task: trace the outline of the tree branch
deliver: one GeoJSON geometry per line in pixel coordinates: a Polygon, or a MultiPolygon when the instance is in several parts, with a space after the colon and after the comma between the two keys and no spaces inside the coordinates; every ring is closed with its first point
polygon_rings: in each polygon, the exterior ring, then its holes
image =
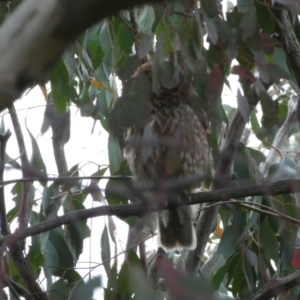
{"type": "MultiPolygon", "coordinates": [[[[9,233],[9,228],[7,223],[6,210],[5,199],[4,190],[4,186],[0,186],[0,221],[1,235],[8,235],[9,233]]],[[[0,160],[0,180],[3,181],[4,169],[5,163],[5,159],[6,145],[8,140],[11,135],[11,131],[7,131],[4,135],[0,135],[0,143],[1,147],[0,160]]]]}
{"type": "MultiPolygon", "coordinates": [[[[34,0],[27,0],[20,4],[0,29],[0,111],[12,104],[14,100],[21,96],[22,92],[35,82],[45,81],[49,70],[65,49],[81,32],[97,22],[123,9],[126,9],[135,5],[149,3],[149,0],[76,0],[78,1],[64,0],[59,1],[53,0],[44,1],[34,0]]],[[[151,0],[152,3],[159,2],[163,2],[160,0],[151,0]]]]}
{"type": "Polygon", "coordinates": [[[283,124],[280,128],[276,134],[276,135],[272,144],[272,148],[271,148],[265,161],[261,169],[262,176],[266,176],[268,173],[270,167],[275,161],[278,155],[278,151],[277,149],[281,148],[281,147],[288,135],[292,127],[297,121],[297,110],[299,98],[298,96],[293,96],[289,99],[288,104],[288,111],[287,116],[283,124]]]}
{"type": "MultiPolygon", "coordinates": [[[[4,191],[4,187],[0,187],[0,222],[1,236],[5,236],[9,234],[9,227],[7,223],[6,210],[5,196],[4,191]]],[[[0,180],[3,180],[5,163],[5,159],[6,147],[8,140],[11,136],[11,132],[9,131],[8,130],[5,134],[1,134],[0,137],[0,180]]],[[[0,277],[0,289],[2,290],[4,286],[3,287],[4,282],[5,274],[3,265],[7,259],[7,256],[6,258],[4,257],[5,247],[1,246],[3,247],[0,247],[0,260],[1,264],[0,277]]],[[[8,286],[12,294],[14,293],[14,289],[10,286],[8,286]]]]}
{"type": "Polygon", "coordinates": [[[300,270],[297,271],[285,277],[278,279],[272,279],[266,284],[261,289],[251,296],[246,299],[248,300],[266,300],[278,295],[283,292],[295,286],[296,285],[300,284],[300,270]]]}
{"type": "MultiPolygon", "coordinates": [[[[257,104],[259,100],[258,93],[262,90],[261,85],[258,79],[255,84],[251,87],[244,85],[244,92],[249,108],[248,117],[239,109],[237,109],[231,124],[225,141],[221,151],[219,160],[217,164],[216,170],[211,190],[223,188],[229,184],[231,179],[231,168],[235,158],[236,151],[246,124],[247,123],[251,112],[257,104]]],[[[190,273],[195,273],[198,269],[200,261],[204,253],[205,247],[213,226],[216,217],[218,212],[218,205],[202,213],[199,220],[197,223],[197,246],[195,250],[189,252],[186,262],[186,270],[190,273]]]]}
{"type": "MultiPolygon", "coordinates": [[[[8,245],[13,244],[17,241],[25,238],[31,236],[53,229],[62,225],[83,220],[89,218],[110,215],[110,216],[114,215],[122,219],[131,216],[142,216],[145,212],[150,213],[156,211],[155,207],[149,212],[147,207],[142,203],[137,203],[139,204],[117,205],[105,206],[71,212],[59,217],[39,223],[28,228],[23,229],[19,229],[14,233],[5,237],[0,238],[0,245],[4,243],[8,245]]],[[[231,189],[227,189],[191,194],[191,198],[190,205],[201,203],[208,203],[222,201],[232,198],[236,198],[249,196],[266,195],[272,195],[285,194],[295,192],[300,192],[300,180],[292,179],[288,180],[278,181],[273,183],[235,188],[231,189]]],[[[123,195],[127,195],[125,189],[121,191],[123,195]]],[[[165,207],[165,209],[173,207],[173,205],[169,205],[165,207]]],[[[132,191],[127,189],[128,194],[132,195],[132,191]]]]}
{"type": "MultiPolygon", "coordinates": [[[[42,291],[41,287],[37,284],[35,275],[31,268],[31,267],[23,253],[22,244],[18,242],[8,246],[13,261],[20,273],[29,290],[32,294],[31,299],[35,299],[46,300],[47,298],[46,294],[42,291]]],[[[1,234],[7,237],[9,236],[9,230],[6,219],[6,214],[4,194],[4,187],[3,185],[0,187],[1,201],[0,207],[1,211],[1,234]]],[[[3,136],[1,136],[1,155],[0,160],[1,164],[0,173],[0,180],[3,180],[4,164],[5,150],[7,141],[10,136],[10,132],[8,132],[3,136]]],[[[28,205],[28,202],[26,201],[28,194],[23,189],[22,193],[26,203],[20,205],[28,205]]],[[[20,130],[18,122],[18,119],[13,117],[13,123],[17,121],[17,127],[15,127],[15,130],[20,130]]],[[[22,150],[26,149],[25,148],[23,139],[22,135],[18,137],[21,141],[21,145],[24,146],[22,150]]],[[[1,274],[1,283],[5,281],[3,274],[1,274]]],[[[14,287],[10,286],[13,294],[15,292],[14,287]]],[[[27,227],[27,221],[26,226],[20,227],[24,229],[27,227]]],[[[23,159],[27,164],[26,160],[27,156],[23,159]]],[[[27,182],[23,185],[28,185],[29,183],[27,182]]],[[[15,113],[14,108],[11,112],[15,113]]],[[[29,298],[25,297],[27,299],[29,298]]]]}
{"type": "MultiPolygon", "coordinates": [[[[284,9],[274,10],[274,14],[278,16],[279,15],[280,22],[277,27],[280,33],[280,38],[282,42],[284,48],[287,55],[287,60],[289,61],[290,65],[293,70],[295,74],[298,85],[300,85],[300,44],[296,35],[293,27],[290,20],[289,12],[284,9]]],[[[298,17],[297,15],[294,17],[298,17]]]]}
{"type": "MultiPolygon", "coordinates": [[[[9,106],[9,111],[14,129],[18,145],[21,162],[22,170],[22,174],[24,178],[27,177],[26,169],[30,169],[30,166],[25,145],[25,144],[21,127],[14,105],[9,106]]],[[[24,182],[22,186],[22,190],[20,204],[20,209],[18,214],[19,226],[21,228],[27,227],[29,217],[30,195],[30,190],[33,182],[24,182]]]]}
{"type": "Polygon", "coordinates": [[[51,177],[47,176],[47,174],[40,172],[35,172],[32,174],[34,172],[31,172],[30,176],[31,175],[35,175],[34,177],[31,177],[15,179],[4,181],[0,181],[0,187],[5,186],[10,184],[14,184],[20,182],[42,181],[49,181],[64,185],[72,186],[76,184],[79,180],[85,180],[83,179],[92,180],[106,179],[109,180],[131,180],[131,176],[72,176],[74,177],[67,176],[51,177]]]}

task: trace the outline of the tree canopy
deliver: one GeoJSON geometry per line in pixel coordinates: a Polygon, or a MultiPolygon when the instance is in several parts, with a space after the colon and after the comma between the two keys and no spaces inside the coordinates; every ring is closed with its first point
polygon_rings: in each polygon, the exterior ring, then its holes
{"type": "MultiPolygon", "coordinates": [[[[300,216],[299,128],[300,44],[299,2],[286,0],[242,0],[222,2],[217,0],[186,1],[98,0],[58,1],[17,0],[0,3],[0,108],[4,113],[9,112],[14,128],[7,130],[2,116],[0,140],[0,226],[2,299],[93,299],[93,291],[101,285],[104,299],[295,299],[299,298],[300,256],[299,232],[300,216]],[[155,253],[147,251],[147,239],[155,234],[155,226],[140,221],[146,209],[144,204],[136,201],[146,191],[157,191],[158,187],[150,182],[141,187],[131,184],[131,174],[122,152],[124,129],[130,126],[142,127],[151,112],[148,103],[150,96],[162,86],[166,89],[173,89],[179,82],[190,88],[189,104],[202,122],[206,122],[211,158],[210,172],[206,174],[203,191],[190,195],[191,204],[203,203],[196,223],[197,247],[192,251],[165,253],[160,249],[155,253]],[[100,124],[109,135],[108,144],[109,165],[99,165],[97,172],[82,177],[78,163],[70,168],[64,146],[69,142],[72,123],[70,107],[76,107],[83,118],[89,118],[100,124]],[[38,85],[45,97],[45,111],[41,133],[51,129],[57,174],[51,177],[47,172],[47,159],[39,148],[38,142],[28,129],[20,125],[14,101],[28,89],[38,85]],[[84,249],[84,240],[91,234],[86,219],[101,216],[106,220],[100,242],[99,264],[105,267],[106,281],[96,277],[85,282],[77,269],[77,263],[84,249]],[[128,243],[123,251],[117,246],[116,235],[119,229],[111,216],[117,216],[130,226],[128,243]],[[20,156],[12,157],[5,150],[11,134],[16,135],[20,156]],[[22,171],[22,179],[5,181],[7,172],[12,168],[22,171]],[[134,77],[136,70],[150,65],[151,82],[144,76],[134,77]],[[87,194],[104,205],[94,208],[86,208],[87,194]],[[32,157],[28,157],[24,134],[31,136],[32,157]],[[4,192],[4,186],[12,185],[10,200],[4,192]],[[104,178],[109,180],[103,192],[98,185],[104,178]],[[13,220],[18,220],[18,230],[10,232],[13,220]],[[13,200],[15,204],[11,210],[6,210],[6,203],[13,200]],[[126,253],[124,262],[118,259],[119,252],[126,253]],[[27,246],[25,240],[31,236],[31,246],[27,246]],[[223,100],[230,89],[230,99],[223,100]],[[44,277],[47,284],[40,283],[44,277]]],[[[169,180],[164,188],[170,190],[188,183],[169,180]]]]}

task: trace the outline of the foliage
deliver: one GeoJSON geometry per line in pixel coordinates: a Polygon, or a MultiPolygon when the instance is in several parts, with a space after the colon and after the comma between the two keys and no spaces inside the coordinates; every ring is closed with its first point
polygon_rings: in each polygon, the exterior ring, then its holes
{"type": "MultiPolygon", "coordinates": [[[[127,188],[130,172],[122,153],[124,128],[134,125],[138,129],[151,113],[148,103],[151,92],[158,92],[160,87],[170,89],[182,82],[194,92],[190,98],[190,103],[200,120],[209,124],[208,135],[212,156],[212,168],[226,163],[220,153],[223,139],[231,129],[230,125],[238,113],[247,125],[230,155],[235,155],[232,167],[233,178],[227,188],[247,186],[286,179],[299,179],[298,150],[300,143],[298,130],[299,110],[293,95],[299,94],[300,72],[282,30],[282,16],[286,8],[295,38],[299,38],[299,21],[296,7],[285,1],[274,1],[238,0],[235,5],[228,1],[223,9],[219,1],[191,1],[180,0],[155,4],[141,5],[114,15],[98,23],[84,32],[65,52],[49,74],[51,90],[47,96],[50,105],[45,112],[43,133],[50,127],[60,132],[56,147],[62,150],[70,136],[69,106],[76,106],[83,117],[99,122],[108,133],[109,175],[121,176],[124,180],[110,178],[106,186],[105,200],[98,186],[99,178],[88,187],[78,178],[72,183],[47,182],[46,160],[35,138],[26,127],[32,143],[32,156],[25,174],[39,176],[41,186],[32,183],[27,193],[30,212],[27,220],[31,226],[57,217],[63,209],[64,214],[85,209],[87,193],[109,205],[128,204],[136,201],[136,197],[113,192],[127,188]],[[151,84],[145,75],[133,79],[134,71],[148,61],[152,61],[151,84]],[[227,92],[239,89],[235,99],[225,100],[227,92]],[[252,90],[258,96],[258,105],[253,101],[252,90]],[[276,153],[270,163],[268,158],[276,147],[276,153]],[[42,190],[42,200],[37,202],[38,192],[42,190]]],[[[268,287],[272,278],[283,278],[299,268],[299,226],[283,217],[300,218],[298,194],[252,196],[251,191],[247,197],[236,199],[241,203],[250,203],[247,207],[230,203],[220,204],[219,214],[206,246],[206,251],[198,268],[198,277],[180,270],[185,257],[173,252],[161,260],[151,254],[138,255],[135,247],[129,247],[124,263],[115,258],[120,250],[116,240],[117,229],[112,218],[108,216],[101,235],[101,258],[108,282],[95,277],[87,281],[76,271],[77,263],[84,248],[84,241],[91,233],[86,220],[76,221],[33,236],[26,257],[37,277],[46,279],[49,299],[93,299],[93,290],[102,285],[104,299],[198,299],[218,294],[220,299],[267,299],[270,295],[276,298],[296,299],[300,296],[297,282],[273,288],[269,294],[263,295],[263,288],[268,287]],[[153,276],[153,270],[157,271],[163,282],[153,276]],[[256,205],[256,212],[251,209],[251,203],[256,205]]],[[[24,183],[16,182],[10,191],[16,206],[5,214],[9,225],[18,218],[24,204],[24,183]]],[[[13,282],[30,291],[11,257],[11,249],[3,256],[4,272],[13,282]]],[[[79,162],[60,176],[81,176],[79,162]]],[[[126,218],[126,223],[141,225],[140,231],[152,231],[134,218],[126,218]]],[[[5,157],[5,162],[15,168],[21,168],[19,163],[10,158],[9,153],[5,157]]],[[[103,176],[108,166],[99,166],[98,171],[90,176],[103,176]]],[[[14,290],[7,282],[11,299],[15,299],[14,290]]],[[[205,184],[208,188],[213,182],[208,179],[205,184]]],[[[1,133],[4,136],[5,126],[2,122],[1,133]]],[[[1,16],[7,8],[0,7],[1,16]]],[[[56,159],[57,165],[65,163],[56,159]]],[[[17,293],[25,295],[16,288],[17,293]]]]}

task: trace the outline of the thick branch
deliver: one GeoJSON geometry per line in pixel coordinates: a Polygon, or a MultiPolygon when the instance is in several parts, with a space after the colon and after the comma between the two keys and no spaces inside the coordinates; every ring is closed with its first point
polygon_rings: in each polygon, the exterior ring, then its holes
{"type": "Polygon", "coordinates": [[[283,46],[287,54],[287,58],[290,64],[290,65],[295,73],[298,85],[300,85],[300,44],[298,40],[294,31],[294,29],[291,23],[288,11],[287,11],[283,9],[279,10],[274,10],[275,15],[279,15],[280,23],[278,27],[280,33],[280,37],[283,42],[283,46]]]}
{"type": "MultiPolygon", "coordinates": [[[[218,189],[226,187],[229,183],[231,178],[231,168],[235,158],[236,151],[246,124],[248,122],[248,118],[238,109],[236,112],[231,124],[225,141],[221,151],[214,178],[212,189],[218,189]]],[[[199,264],[204,252],[207,241],[212,230],[213,225],[218,212],[218,205],[203,212],[197,224],[197,245],[196,249],[190,252],[186,261],[186,270],[190,273],[195,273],[198,269],[199,264]]],[[[255,88],[260,89],[259,81],[256,81],[257,87],[253,86],[250,89],[249,86],[244,86],[244,92],[248,102],[249,108],[249,117],[253,108],[255,107],[259,100],[258,93],[255,88]]]]}
{"type": "Polygon", "coordinates": [[[278,295],[283,292],[295,286],[296,285],[300,284],[300,270],[297,271],[285,277],[278,279],[274,279],[270,280],[267,284],[263,285],[265,286],[247,299],[248,300],[266,300],[278,295]]]}
{"type": "MultiPolygon", "coordinates": [[[[139,4],[144,4],[151,1],[147,0],[79,0],[75,1],[67,0],[49,0],[45,1],[35,0],[28,0],[22,2],[14,12],[0,28],[0,111],[11,105],[13,101],[19,97],[26,88],[30,86],[35,82],[43,81],[47,78],[47,73],[66,47],[83,31],[98,21],[103,19],[120,10],[139,4]]],[[[153,0],[151,2],[162,2],[158,0],[153,0]]]]}
{"type": "MultiPolygon", "coordinates": [[[[95,217],[109,215],[114,215],[123,218],[131,216],[142,216],[145,212],[150,213],[143,203],[138,204],[128,205],[117,205],[105,206],[82,210],[80,210],[66,214],[60,217],[42,222],[29,228],[17,230],[15,233],[0,239],[0,244],[4,243],[10,244],[30,236],[36,235],[49,230],[53,229],[62,225],[95,217]]],[[[191,200],[190,205],[201,203],[216,202],[233,198],[262,195],[271,195],[284,194],[296,192],[300,192],[300,180],[291,180],[278,181],[270,184],[266,184],[228,189],[191,194],[191,200]]],[[[128,195],[132,195],[132,190],[127,190],[128,195]]],[[[126,195],[126,190],[121,191],[123,195],[126,195]]],[[[157,209],[153,206],[152,210],[153,212],[157,209]]],[[[171,205],[164,207],[169,209],[171,205]]]]}

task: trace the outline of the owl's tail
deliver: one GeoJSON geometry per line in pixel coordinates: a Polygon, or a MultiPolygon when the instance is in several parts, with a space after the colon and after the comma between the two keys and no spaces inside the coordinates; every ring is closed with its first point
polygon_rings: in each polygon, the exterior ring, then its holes
{"type": "Polygon", "coordinates": [[[158,212],[158,243],[165,251],[186,249],[191,250],[195,249],[197,242],[195,230],[192,219],[192,211],[190,206],[181,206],[179,207],[170,209],[158,212]]]}

